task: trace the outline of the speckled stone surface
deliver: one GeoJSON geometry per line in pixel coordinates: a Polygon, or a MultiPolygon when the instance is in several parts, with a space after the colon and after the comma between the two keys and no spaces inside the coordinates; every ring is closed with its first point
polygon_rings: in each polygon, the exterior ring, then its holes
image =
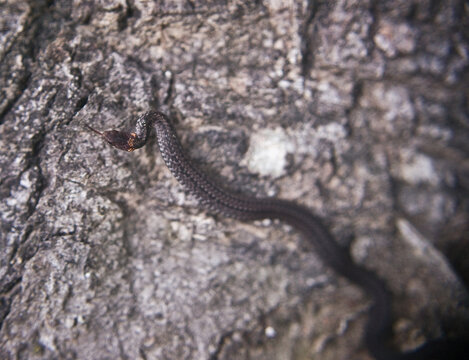
{"type": "Polygon", "coordinates": [[[0,359],[13,359],[370,359],[361,339],[369,302],[361,290],[328,270],[294,230],[277,222],[242,223],[213,216],[199,209],[195,200],[184,193],[165,167],[154,143],[139,151],[126,154],[110,148],[83,125],[102,129],[126,127],[138,114],[156,107],[170,115],[189,155],[222,184],[237,191],[299,201],[324,218],[341,244],[349,246],[356,261],[382,275],[393,293],[395,343],[404,350],[445,334],[461,334],[469,317],[467,289],[469,278],[468,195],[469,191],[468,10],[463,1],[279,1],[165,1],[122,0],[28,1],[7,0],[0,2],[0,359]]]}

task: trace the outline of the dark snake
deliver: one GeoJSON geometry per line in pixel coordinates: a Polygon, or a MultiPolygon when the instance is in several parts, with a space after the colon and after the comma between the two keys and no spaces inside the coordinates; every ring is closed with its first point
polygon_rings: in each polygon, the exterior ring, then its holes
{"type": "Polygon", "coordinates": [[[112,130],[100,132],[88,126],[87,127],[101,136],[110,144],[119,150],[130,151],[143,147],[149,138],[152,128],[154,128],[160,152],[168,168],[187,192],[195,196],[204,207],[213,212],[244,221],[267,219],[278,219],[287,223],[302,233],[305,239],[309,240],[322,260],[336,272],[362,288],[372,298],[373,302],[370,308],[364,338],[365,343],[371,355],[378,360],[455,359],[462,359],[463,354],[469,354],[469,341],[465,339],[439,339],[428,342],[415,350],[402,354],[390,344],[392,323],[391,304],[391,297],[384,282],[373,273],[353,262],[347,250],[338,244],[321,220],[306,208],[293,202],[272,198],[254,198],[231,193],[219,186],[200,171],[186,154],[167,116],[159,112],[150,111],[138,118],[134,130],[130,132],[112,130]]]}

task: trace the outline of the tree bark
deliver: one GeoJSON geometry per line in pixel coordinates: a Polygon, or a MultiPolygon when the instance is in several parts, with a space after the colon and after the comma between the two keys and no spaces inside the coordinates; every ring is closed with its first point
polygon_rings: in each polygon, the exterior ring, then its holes
{"type": "Polygon", "coordinates": [[[401,349],[410,349],[438,336],[462,334],[469,317],[468,300],[469,262],[468,209],[469,177],[468,8],[464,1],[215,1],[165,1],[121,0],[27,1],[7,0],[0,3],[0,215],[0,359],[370,359],[361,339],[370,301],[363,292],[325,267],[294,230],[276,222],[242,223],[205,213],[180,187],[164,165],[154,142],[138,152],[124,153],[111,148],[84,125],[101,130],[128,127],[136,116],[149,109],[160,109],[170,116],[190,156],[229,189],[258,196],[274,196],[299,202],[323,217],[340,243],[349,247],[355,261],[378,273],[389,285],[394,299],[394,341],[401,349]]]}

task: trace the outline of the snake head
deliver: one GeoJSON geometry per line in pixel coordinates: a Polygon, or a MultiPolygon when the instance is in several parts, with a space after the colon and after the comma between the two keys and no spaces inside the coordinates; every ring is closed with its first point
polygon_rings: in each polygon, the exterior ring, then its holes
{"type": "Polygon", "coordinates": [[[87,128],[96,133],[106,140],[109,144],[118,149],[130,152],[134,150],[138,147],[136,143],[137,137],[136,133],[130,132],[126,132],[115,130],[110,130],[101,132],[87,125],[85,125],[87,128]]]}
{"type": "Polygon", "coordinates": [[[102,132],[102,136],[109,144],[118,149],[130,152],[136,149],[135,142],[137,138],[136,134],[132,132],[125,132],[114,130],[111,130],[102,132]]]}

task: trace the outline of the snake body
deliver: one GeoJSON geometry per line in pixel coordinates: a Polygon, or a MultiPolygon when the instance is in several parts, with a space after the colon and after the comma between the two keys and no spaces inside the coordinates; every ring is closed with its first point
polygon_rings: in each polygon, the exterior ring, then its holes
{"type": "Polygon", "coordinates": [[[287,223],[301,232],[312,245],[324,263],[341,275],[362,288],[373,300],[366,327],[364,339],[370,353],[378,360],[455,359],[469,349],[464,339],[452,340],[443,339],[432,341],[412,352],[400,353],[389,344],[392,323],[391,298],[384,282],[372,272],[354,263],[351,258],[348,251],[337,243],[319,217],[312,214],[310,210],[293,202],[270,198],[253,198],[231,193],[216,184],[197,168],[186,154],[167,116],[160,112],[149,111],[137,119],[134,131],[128,132],[112,130],[101,133],[95,130],[111,145],[121,150],[132,151],[144,146],[154,128],[160,152],[169,170],[189,193],[195,196],[205,208],[212,212],[218,213],[224,216],[246,221],[265,219],[278,219],[287,223]]]}

